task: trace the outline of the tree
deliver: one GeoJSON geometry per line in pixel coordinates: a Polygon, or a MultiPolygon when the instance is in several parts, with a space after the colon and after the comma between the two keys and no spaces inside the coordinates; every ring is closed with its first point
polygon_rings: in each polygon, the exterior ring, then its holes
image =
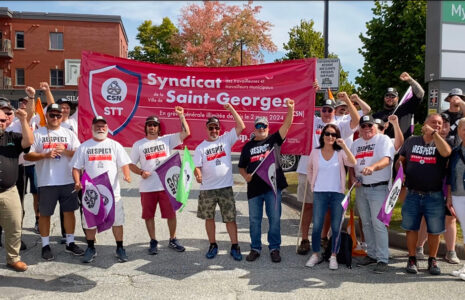
{"type": "MultiPolygon", "coordinates": [[[[426,1],[412,1],[394,0],[389,3],[382,1],[375,1],[375,6],[372,10],[374,15],[373,19],[368,22],[366,36],[362,34],[359,36],[364,46],[358,50],[364,56],[365,60],[363,68],[359,70],[360,76],[356,77],[356,83],[360,85],[359,91],[362,98],[369,102],[375,112],[383,107],[383,96],[387,87],[396,87],[401,95],[408,88],[408,84],[400,81],[399,77],[402,72],[406,71],[421,84],[424,79],[426,20],[426,1]]],[[[422,120],[426,114],[426,100],[416,110],[416,119],[422,120]]]]}
{"type": "Polygon", "coordinates": [[[175,56],[185,65],[192,66],[237,66],[241,64],[241,49],[242,51],[242,65],[256,64],[264,62],[262,50],[273,52],[276,51],[276,47],[272,41],[269,33],[272,23],[259,20],[255,17],[261,10],[260,6],[253,6],[251,1],[241,7],[234,5],[229,5],[215,1],[205,1],[201,4],[194,3],[183,8],[179,20],[180,33],[173,40],[173,44],[183,50],[175,56]]]}
{"type": "MultiPolygon", "coordinates": [[[[283,47],[287,52],[282,60],[309,58],[315,57],[318,58],[324,58],[324,38],[321,32],[315,31],[314,27],[314,21],[312,20],[307,21],[301,20],[300,24],[292,28],[289,33],[289,39],[288,43],[283,45],[283,47]]],[[[341,65],[339,82],[340,82],[339,90],[345,91],[350,95],[355,87],[348,81],[348,72],[344,71],[341,65]]],[[[333,58],[337,58],[337,55],[329,52],[328,57],[333,58]]]]}
{"type": "Polygon", "coordinates": [[[179,31],[169,18],[165,17],[160,25],[152,25],[151,20],[144,21],[138,28],[139,33],[137,34],[137,38],[142,46],[138,46],[134,47],[134,50],[129,52],[129,57],[137,60],[160,63],[163,64],[174,64],[175,62],[174,54],[179,53],[180,49],[171,45],[171,40],[179,31]]]}

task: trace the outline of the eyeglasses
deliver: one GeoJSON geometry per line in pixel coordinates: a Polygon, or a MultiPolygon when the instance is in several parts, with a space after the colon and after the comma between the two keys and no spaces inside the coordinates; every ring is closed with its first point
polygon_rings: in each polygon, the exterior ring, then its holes
{"type": "Polygon", "coordinates": [[[146,126],[149,127],[156,127],[159,125],[155,123],[147,123],[146,126]]]}
{"type": "Polygon", "coordinates": [[[387,94],[383,97],[388,98],[392,98],[390,99],[394,98],[398,97],[392,94],[387,94]]]}
{"type": "Polygon", "coordinates": [[[216,126],[209,126],[208,129],[210,131],[216,130],[219,131],[220,129],[220,127],[216,126]]]}
{"type": "Polygon", "coordinates": [[[330,137],[328,136],[335,137],[336,139],[337,135],[336,133],[326,132],[328,131],[324,132],[324,136],[330,137]]]}
{"type": "Polygon", "coordinates": [[[257,123],[259,124],[255,124],[255,128],[258,129],[267,129],[268,125],[261,123],[257,123]]]}
{"type": "Polygon", "coordinates": [[[324,113],[332,113],[333,111],[333,109],[331,108],[323,108],[320,110],[324,113]]]}
{"type": "Polygon", "coordinates": [[[0,119],[0,123],[6,123],[7,121],[7,119],[0,119]]]}
{"type": "Polygon", "coordinates": [[[361,127],[363,129],[368,128],[366,127],[372,128],[373,126],[373,124],[369,123],[367,124],[362,124],[361,127]]]}
{"type": "Polygon", "coordinates": [[[49,114],[49,117],[52,119],[58,119],[62,118],[62,114],[49,114]]]}

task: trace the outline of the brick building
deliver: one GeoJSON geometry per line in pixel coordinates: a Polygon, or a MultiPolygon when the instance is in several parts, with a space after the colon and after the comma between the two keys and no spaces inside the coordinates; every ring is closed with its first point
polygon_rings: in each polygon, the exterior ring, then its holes
{"type": "Polygon", "coordinates": [[[24,90],[27,85],[38,89],[40,81],[48,81],[55,99],[66,97],[77,102],[77,80],[80,70],[81,50],[88,50],[126,58],[128,49],[128,39],[120,16],[58,13],[28,12],[11,11],[5,7],[0,7],[0,69],[0,95],[14,100],[24,96],[24,90]]]}

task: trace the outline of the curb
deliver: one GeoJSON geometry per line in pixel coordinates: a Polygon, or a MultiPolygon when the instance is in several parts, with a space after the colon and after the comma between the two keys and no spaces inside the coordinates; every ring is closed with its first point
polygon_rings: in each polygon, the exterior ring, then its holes
{"type": "MultiPolygon", "coordinates": [[[[389,238],[389,246],[395,248],[405,250],[407,251],[406,234],[403,232],[399,232],[392,230],[388,230],[389,238]]],[[[297,195],[288,193],[285,189],[282,192],[282,202],[294,209],[300,214],[301,210],[301,203],[297,199],[297,195]]],[[[465,252],[464,245],[460,244],[456,244],[456,251],[457,255],[461,260],[465,260],[465,252]]],[[[443,258],[445,255],[447,250],[445,242],[442,239],[438,250],[438,258],[443,258]]],[[[428,253],[428,244],[426,241],[424,248],[424,254],[428,253]]]]}

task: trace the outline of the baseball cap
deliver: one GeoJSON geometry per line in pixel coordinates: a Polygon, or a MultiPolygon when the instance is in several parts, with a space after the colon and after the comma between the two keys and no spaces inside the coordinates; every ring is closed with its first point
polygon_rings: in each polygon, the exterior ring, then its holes
{"type": "Polygon", "coordinates": [[[107,123],[106,119],[102,116],[97,116],[95,117],[94,118],[92,122],[92,124],[94,124],[100,121],[104,122],[106,125],[107,123]]]}
{"type": "Polygon", "coordinates": [[[7,108],[11,110],[13,109],[9,100],[5,98],[1,97],[0,98],[0,109],[7,108]]]}
{"type": "Polygon", "coordinates": [[[450,98],[454,96],[458,96],[463,100],[465,100],[465,95],[463,95],[462,89],[458,88],[453,88],[449,93],[447,97],[446,97],[444,101],[449,102],[450,102],[450,98]]]}
{"type": "Polygon", "coordinates": [[[449,114],[443,112],[443,113],[440,114],[442,119],[443,119],[443,123],[444,122],[450,123],[450,118],[449,114]]]}
{"type": "Polygon", "coordinates": [[[324,100],[322,107],[329,107],[333,109],[335,108],[335,103],[334,101],[330,99],[325,99],[327,100],[324,100]]]}
{"type": "Polygon", "coordinates": [[[347,105],[344,101],[340,100],[337,100],[334,107],[336,108],[340,106],[347,106],[347,105]]]}
{"type": "Polygon", "coordinates": [[[47,108],[47,112],[56,111],[60,112],[61,114],[62,110],[61,105],[54,103],[52,104],[50,104],[47,108]]]}
{"type": "Polygon", "coordinates": [[[210,124],[217,124],[219,127],[220,123],[220,122],[218,118],[216,117],[211,117],[207,120],[206,125],[208,126],[210,124]]]}
{"type": "Polygon", "coordinates": [[[257,125],[255,124],[260,124],[260,123],[262,124],[269,125],[268,120],[266,117],[262,116],[261,117],[257,117],[255,120],[254,124],[257,125]]]}
{"type": "Polygon", "coordinates": [[[382,119],[376,118],[378,119],[374,119],[374,123],[382,127],[386,126],[385,125],[385,123],[382,119]]]}
{"type": "Polygon", "coordinates": [[[398,93],[396,89],[394,87],[390,87],[388,88],[387,89],[385,95],[393,95],[397,97],[398,97],[398,93]]]}
{"type": "Polygon", "coordinates": [[[365,115],[360,118],[359,124],[360,126],[364,124],[374,124],[376,123],[371,114],[367,115],[365,115]]]}
{"type": "Polygon", "coordinates": [[[61,104],[65,103],[69,105],[71,107],[72,107],[76,104],[75,103],[67,98],[61,98],[57,100],[56,103],[61,105],[61,104]]]}
{"type": "Polygon", "coordinates": [[[159,117],[152,115],[154,116],[150,116],[146,118],[145,124],[152,122],[157,123],[155,124],[160,124],[160,122],[158,118],[159,117]]]}

